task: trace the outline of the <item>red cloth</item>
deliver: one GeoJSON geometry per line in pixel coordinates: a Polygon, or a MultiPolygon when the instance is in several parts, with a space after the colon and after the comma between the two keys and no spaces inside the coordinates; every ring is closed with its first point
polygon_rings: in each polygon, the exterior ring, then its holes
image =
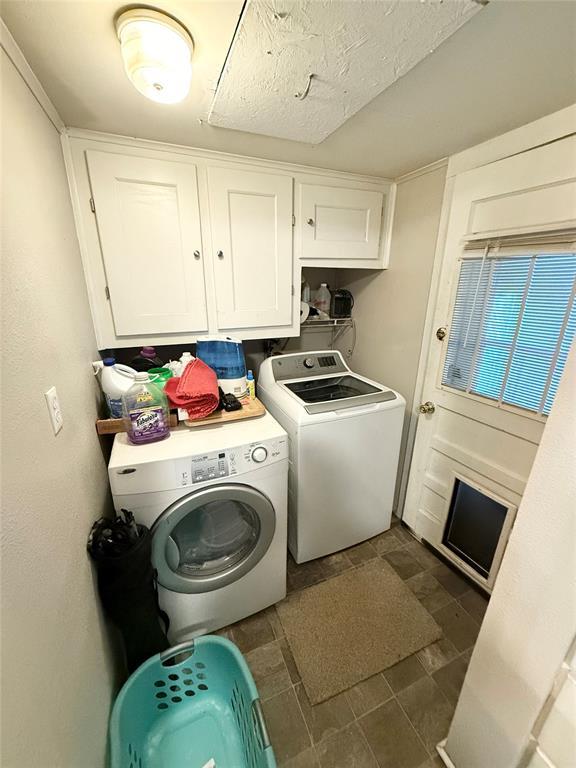
{"type": "Polygon", "coordinates": [[[217,377],[213,369],[197,358],[186,365],[181,377],[174,377],[167,380],[164,390],[171,404],[177,407],[186,409],[191,420],[203,418],[215,411],[219,403],[219,397],[217,377]]]}

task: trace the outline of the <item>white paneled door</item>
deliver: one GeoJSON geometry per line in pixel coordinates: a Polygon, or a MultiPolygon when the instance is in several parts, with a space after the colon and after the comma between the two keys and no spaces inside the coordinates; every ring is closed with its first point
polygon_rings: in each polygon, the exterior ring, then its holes
{"type": "Polygon", "coordinates": [[[116,335],[122,336],[206,331],[208,327],[196,166],[190,163],[88,150],[87,159],[91,186],[116,335]]]}
{"type": "Polygon", "coordinates": [[[293,258],[292,235],[292,177],[229,167],[208,167],[214,276],[219,329],[237,329],[270,326],[287,326],[292,322],[292,288],[293,258]]]}
{"type": "Polygon", "coordinates": [[[358,261],[378,262],[382,220],[383,192],[341,187],[302,183],[299,187],[299,229],[301,256],[304,263],[313,262],[324,263],[329,262],[334,266],[352,266],[358,261]]]}
{"type": "MultiPolygon", "coordinates": [[[[572,284],[566,283],[564,302],[557,308],[551,301],[562,293],[559,284],[572,269],[571,247],[560,245],[542,247],[522,246],[523,237],[532,242],[553,236],[562,239],[576,216],[576,192],[572,180],[576,175],[576,141],[572,137],[458,174],[454,180],[432,330],[432,339],[423,381],[423,395],[403,517],[416,533],[452,557],[443,544],[443,533],[456,475],[512,506],[519,505],[545,423],[539,390],[532,409],[529,395],[538,388],[539,377],[548,387],[567,350],[572,284]],[[550,304],[541,323],[530,319],[544,301],[550,304]],[[562,260],[566,267],[550,279],[549,271],[562,260]],[[546,360],[548,379],[539,373],[549,349],[551,355],[546,360]],[[467,291],[467,275],[475,269],[478,274],[467,291]],[[543,250],[542,265],[534,256],[543,250]],[[479,239],[484,244],[475,250],[474,242],[479,239]],[[500,244],[495,248],[489,245],[493,238],[500,244]]],[[[471,577],[486,585],[473,568],[458,563],[471,577]]]]}

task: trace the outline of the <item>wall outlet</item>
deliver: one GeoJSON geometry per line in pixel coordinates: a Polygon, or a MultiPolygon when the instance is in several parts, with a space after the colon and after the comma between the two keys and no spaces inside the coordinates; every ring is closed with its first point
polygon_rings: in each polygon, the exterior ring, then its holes
{"type": "Polygon", "coordinates": [[[56,388],[52,387],[45,393],[45,397],[54,433],[57,434],[62,429],[63,423],[63,417],[60,406],[56,388]]]}

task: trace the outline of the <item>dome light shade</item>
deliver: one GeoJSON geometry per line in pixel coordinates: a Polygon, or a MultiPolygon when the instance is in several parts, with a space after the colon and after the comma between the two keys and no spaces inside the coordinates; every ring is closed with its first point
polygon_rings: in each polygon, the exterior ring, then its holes
{"type": "Polygon", "coordinates": [[[135,88],[146,97],[157,102],[169,104],[180,102],[187,96],[191,85],[193,41],[186,29],[172,18],[157,11],[146,9],[127,10],[119,16],[116,22],[116,29],[120,42],[125,71],[135,88]]]}

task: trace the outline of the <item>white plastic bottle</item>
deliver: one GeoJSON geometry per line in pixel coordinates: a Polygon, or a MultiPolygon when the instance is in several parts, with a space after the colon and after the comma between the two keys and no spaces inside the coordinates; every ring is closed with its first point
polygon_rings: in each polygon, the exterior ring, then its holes
{"type": "Polygon", "coordinates": [[[106,402],[110,417],[115,418],[121,418],[123,414],[122,411],[122,395],[129,390],[134,383],[135,370],[127,366],[121,365],[117,365],[114,357],[103,359],[103,364],[100,381],[106,402]]]}
{"type": "Polygon", "coordinates": [[[178,375],[182,375],[187,365],[195,359],[189,351],[185,351],[181,356],[179,361],[181,365],[180,374],[178,375]]]}
{"type": "Polygon", "coordinates": [[[317,292],[314,303],[315,306],[318,310],[329,314],[330,310],[331,296],[330,291],[326,283],[321,283],[320,287],[317,292]]]}

